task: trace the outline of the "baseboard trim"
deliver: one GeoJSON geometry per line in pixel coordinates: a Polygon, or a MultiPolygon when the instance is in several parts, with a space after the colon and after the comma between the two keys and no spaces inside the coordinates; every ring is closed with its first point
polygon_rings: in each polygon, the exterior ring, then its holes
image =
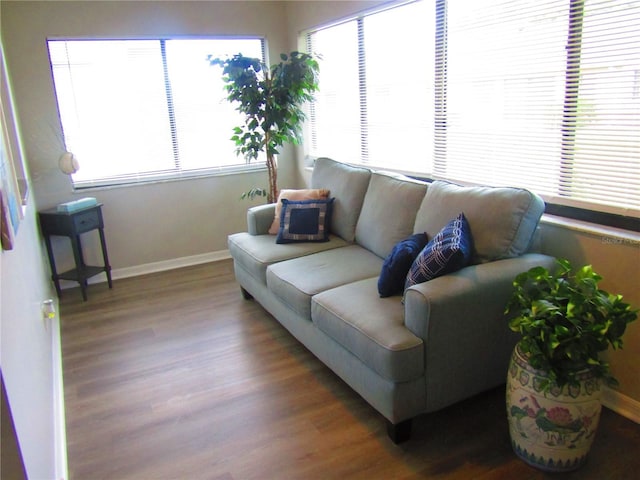
{"type": "MultiPolygon", "coordinates": [[[[112,269],[112,279],[114,280],[138,276],[165,271],[212,262],[229,259],[231,258],[229,250],[221,250],[202,254],[177,258],[173,259],[117,269],[112,269]]],[[[89,279],[88,284],[104,283],[107,279],[105,274],[100,274],[89,279]]],[[[60,285],[62,289],[73,288],[78,287],[78,283],[70,281],[61,281],[60,285]]]]}
{"type": "MultiPolygon", "coordinates": [[[[191,256],[178,258],[131,267],[127,267],[120,269],[116,269],[112,270],[112,279],[119,279],[138,276],[153,273],[202,264],[232,258],[228,249],[191,256]]],[[[102,277],[102,281],[106,281],[105,275],[97,276],[98,279],[102,277]]]]}
{"type": "Polygon", "coordinates": [[[602,398],[602,404],[618,414],[625,417],[638,424],[640,424],[640,402],[617,391],[607,387],[603,387],[602,398]]]}
{"type": "MultiPolygon", "coordinates": [[[[60,326],[59,317],[57,314],[51,321],[52,332],[53,380],[54,424],[54,434],[55,470],[56,480],[62,480],[68,479],[68,467],[66,433],[65,405],[64,396],[63,373],[60,326]]],[[[56,311],[59,311],[57,304],[56,311]]]]}

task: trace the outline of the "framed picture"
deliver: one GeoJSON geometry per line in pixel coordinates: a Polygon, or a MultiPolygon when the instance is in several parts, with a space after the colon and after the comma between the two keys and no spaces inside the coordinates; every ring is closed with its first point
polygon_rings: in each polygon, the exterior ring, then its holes
{"type": "Polygon", "coordinates": [[[13,247],[14,237],[12,228],[10,224],[9,218],[9,214],[8,205],[6,208],[7,203],[5,199],[6,196],[4,191],[0,191],[0,227],[1,243],[2,249],[7,250],[11,250],[13,247]]]}
{"type": "Polygon", "coordinates": [[[7,250],[13,247],[14,238],[17,233],[22,215],[22,207],[18,191],[17,181],[13,167],[13,163],[8,146],[5,124],[4,113],[0,105],[0,118],[2,125],[0,139],[0,195],[1,209],[0,228],[2,244],[2,248],[7,250]]]}
{"type": "Polygon", "coordinates": [[[2,248],[8,250],[13,248],[15,238],[24,214],[22,209],[27,200],[27,184],[23,160],[22,150],[19,136],[13,113],[13,106],[6,68],[3,49],[0,42],[0,231],[2,248]]]}

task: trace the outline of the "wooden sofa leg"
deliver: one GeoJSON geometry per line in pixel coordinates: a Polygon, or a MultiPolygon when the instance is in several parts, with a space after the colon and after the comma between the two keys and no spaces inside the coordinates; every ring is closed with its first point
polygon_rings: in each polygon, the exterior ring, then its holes
{"type": "Polygon", "coordinates": [[[253,297],[247,290],[242,287],[241,286],[241,291],[242,295],[245,300],[252,300],[253,298],[253,297]]]}
{"type": "Polygon", "coordinates": [[[394,424],[387,420],[387,434],[394,444],[399,444],[407,441],[411,438],[412,424],[412,419],[408,419],[399,423],[394,424]]]}

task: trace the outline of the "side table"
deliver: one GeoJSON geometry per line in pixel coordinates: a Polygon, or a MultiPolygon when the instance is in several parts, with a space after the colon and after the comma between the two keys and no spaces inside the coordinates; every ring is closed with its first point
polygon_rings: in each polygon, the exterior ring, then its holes
{"type": "Polygon", "coordinates": [[[54,208],[39,212],[40,225],[43,234],[51,268],[52,276],[58,297],[62,296],[59,279],[75,281],[80,284],[83,300],[87,301],[87,279],[103,272],[106,273],[109,288],[113,288],[109,261],[104,233],[104,225],[101,208],[102,204],[97,205],[71,212],[62,212],[54,208]],[[75,268],[59,274],[57,271],[50,236],[65,236],[70,238],[75,262],[75,268]],[[104,264],[103,266],[90,266],[85,264],[82,249],[80,234],[97,229],[99,234],[104,264]]]}

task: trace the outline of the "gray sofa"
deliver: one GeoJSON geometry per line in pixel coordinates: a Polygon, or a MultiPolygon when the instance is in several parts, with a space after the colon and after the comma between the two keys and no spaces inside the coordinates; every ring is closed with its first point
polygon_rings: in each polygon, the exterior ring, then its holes
{"type": "Polygon", "coordinates": [[[348,165],[323,158],[316,161],[311,180],[311,188],[327,188],[334,199],[329,241],[277,244],[274,235],[267,234],[274,216],[274,203],[248,209],[248,232],[229,235],[228,244],[234,263],[235,274],[246,299],[254,298],[303,344],[387,419],[388,434],[395,443],[409,439],[412,417],[437,410],[504,383],[508,361],[517,337],[509,330],[503,313],[515,275],[539,264],[551,269],[554,258],[530,252],[544,204],[540,198],[526,190],[511,188],[465,187],[438,181],[429,184],[398,175],[348,165]],[[396,243],[417,232],[426,232],[429,240],[462,211],[466,215],[473,239],[473,256],[470,266],[411,287],[402,294],[381,298],[376,285],[384,261],[396,243]]]}

